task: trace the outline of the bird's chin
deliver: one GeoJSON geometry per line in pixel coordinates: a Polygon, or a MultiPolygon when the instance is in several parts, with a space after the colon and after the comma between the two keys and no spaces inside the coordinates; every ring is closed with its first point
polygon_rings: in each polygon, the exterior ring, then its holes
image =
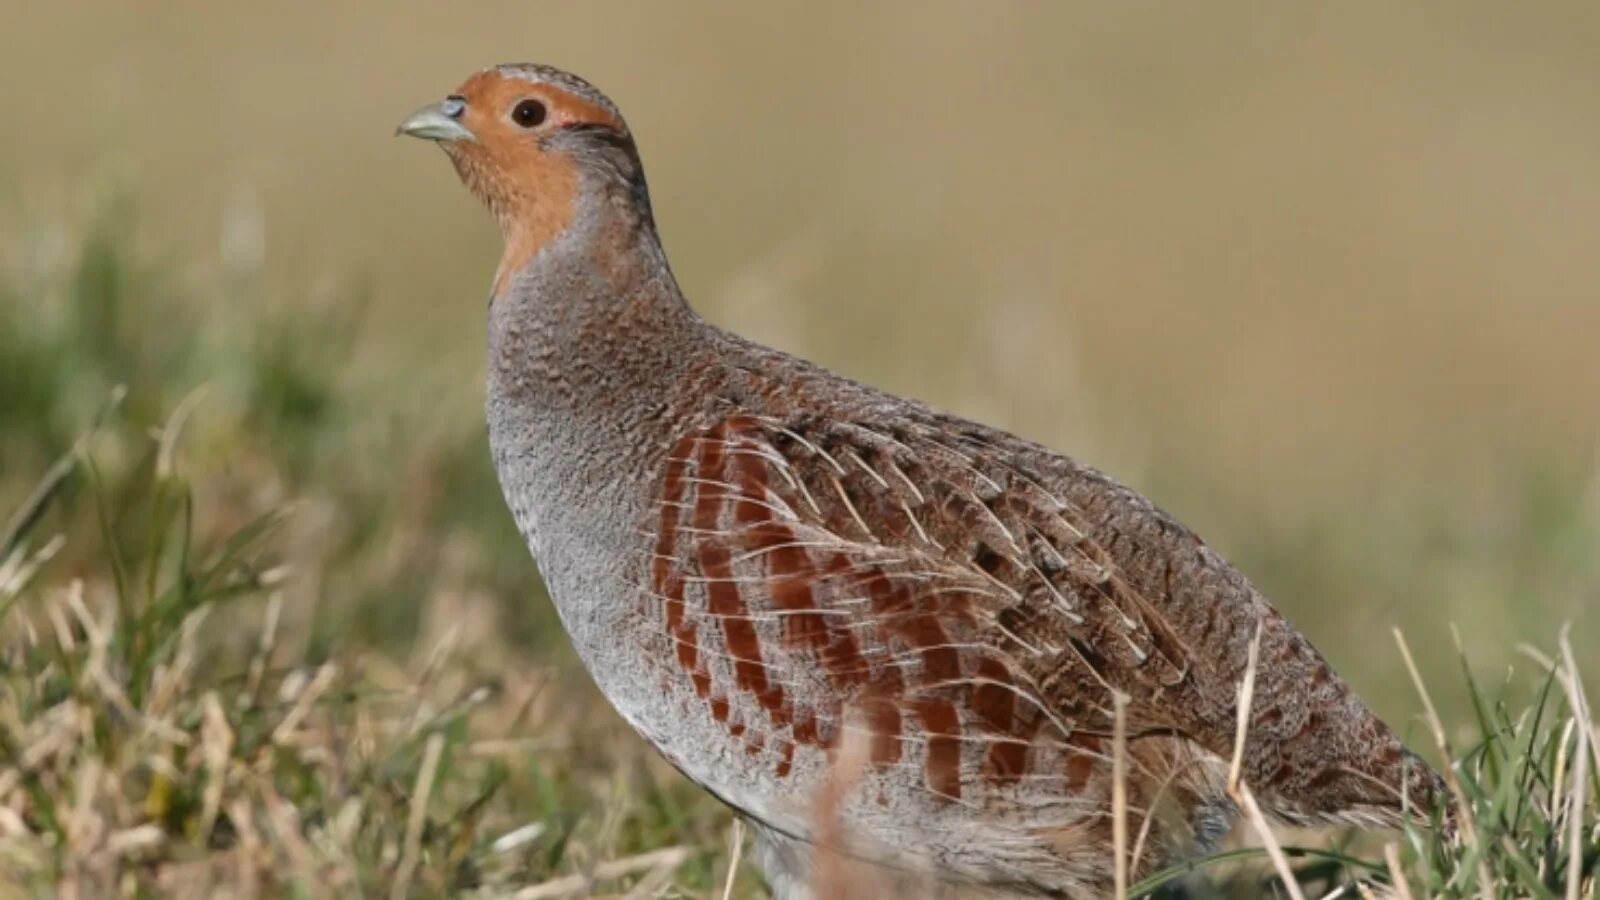
{"type": "Polygon", "coordinates": [[[464,186],[476,197],[498,214],[504,206],[505,192],[503,182],[493,177],[492,171],[473,150],[471,146],[451,143],[439,144],[450,160],[464,186]]]}
{"type": "Polygon", "coordinates": [[[440,146],[451,162],[463,184],[475,195],[483,198],[486,186],[486,176],[483,168],[471,153],[465,152],[457,145],[441,142],[440,146]]]}

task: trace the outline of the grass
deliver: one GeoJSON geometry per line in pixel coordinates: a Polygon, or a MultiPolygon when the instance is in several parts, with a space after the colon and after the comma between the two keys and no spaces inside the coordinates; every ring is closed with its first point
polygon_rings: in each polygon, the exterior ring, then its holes
{"type": "Polygon", "coordinates": [[[248,277],[206,289],[260,306],[205,305],[161,267],[132,258],[129,213],[116,204],[80,231],[56,269],[30,270],[31,248],[9,246],[0,300],[0,594],[0,896],[360,896],[500,894],[566,880],[611,873],[598,887],[651,878],[703,896],[722,880],[730,816],[636,741],[577,671],[514,528],[489,514],[500,502],[476,432],[442,423],[421,404],[357,414],[375,388],[345,370],[333,335],[358,328],[344,308],[276,310],[248,277]]]}
{"type": "MultiPolygon", "coordinates": [[[[50,254],[19,240],[0,255],[0,622],[0,896],[566,896],[587,893],[687,897],[762,896],[760,876],[737,861],[742,840],[726,810],[669,770],[608,711],[575,665],[497,493],[475,416],[441,414],[426,373],[354,343],[368,325],[358,293],[290,305],[248,270],[190,284],[136,244],[133,211],[115,202],[50,254]]],[[[1454,835],[1417,827],[1396,835],[1282,834],[1283,853],[1300,896],[1594,897],[1600,862],[1600,745],[1570,642],[1546,657],[1526,647],[1498,648],[1523,673],[1481,684],[1462,652],[1442,714],[1412,690],[1400,651],[1373,651],[1429,727],[1418,742],[1453,762],[1453,809],[1454,835]]],[[[1538,482],[1524,542],[1500,549],[1519,566],[1518,588],[1582,590],[1592,580],[1593,520],[1557,498],[1582,492],[1538,482]]],[[[1131,884],[1129,897],[1243,897],[1292,892],[1247,827],[1227,852],[1131,884]]],[[[1260,566],[1310,590],[1354,545],[1361,523],[1324,539],[1253,543],[1260,566]]],[[[1486,554],[1447,512],[1417,527],[1417,545],[1444,541],[1438,560],[1486,554]]],[[[1429,630],[1423,669],[1435,686],[1440,676],[1442,621],[1429,630]]]]}
{"type": "MultiPolygon", "coordinates": [[[[567,721],[550,704],[551,674],[534,669],[493,683],[468,673],[458,655],[486,652],[448,629],[434,649],[406,663],[355,653],[317,662],[284,649],[280,586],[288,575],[268,550],[291,512],[277,509],[242,525],[210,548],[194,545],[194,495],[165,449],[131,471],[141,496],[131,507],[112,504],[130,485],[103,482],[92,456],[75,448],[66,477],[47,477],[0,553],[0,602],[5,614],[4,702],[0,709],[0,798],[0,891],[41,896],[182,895],[417,896],[501,891],[615,863],[615,854],[692,838],[697,846],[657,854],[628,873],[708,885],[713,859],[701,845],[726,825],[722,814],[629,753],[608,751],[618,736],[567,721]],[[65,547],[59,537],[39,542],[29,522],[81,477],[99,522],[104,584],[82,576],[40,585],[65,547]],[[131,545],[116,533],[137,508],[143,540],[131,545]],[[572,809],[604,809],[596,820],[573,815],[572,809]]],[[[174,447],[180,422],[173,421],[157,447],[174,447]]]]}

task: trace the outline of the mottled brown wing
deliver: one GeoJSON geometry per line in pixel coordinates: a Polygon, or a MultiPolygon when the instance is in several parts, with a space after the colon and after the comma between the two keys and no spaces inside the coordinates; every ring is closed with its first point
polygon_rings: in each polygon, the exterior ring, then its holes
{"type": "Polygon", "coordinates": [[[1258,622],[1270,673],[1258,694],[1261,734],[1246,773],[1268,788],[1353,782],[1338,803],[1392,803],[1377,767],[1354,772],[1344,749],[1399,754],[1399,746],[1305,642],[1239,576],[1194,537],[1133,492],[1041,448],[959,420],[903,417],[887,423],[782,421],[737,415],[677,442],[663,480],[650,585],[681,666],[716,719],[782,778],[802,751],[831,748],[856,721],[871,733],[871,761],[878,769],[913,775],[935,797],[978,805],[1018,793],[1066,796],[1082,791],[1107,757],[1114,690],[1126,693],[1133,736],[1180,737],[1225,756],[1233,735],[1234,693],[1258,622]],[[1337,753],[1301,753],[1290,740],[1335,740],[1337,753]]]}

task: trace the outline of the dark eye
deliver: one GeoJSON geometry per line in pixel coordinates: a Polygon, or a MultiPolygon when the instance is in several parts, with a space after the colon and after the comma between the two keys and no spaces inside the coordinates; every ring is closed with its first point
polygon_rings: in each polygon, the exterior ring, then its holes
{"type": "Polygon", "coordinates": [[[547,110],[544,104],[537,100],[528,99],[518,103],[512,112],[512,118],[520,126],[526,128],[533,128],[544,122],[547,116],[547,110]]]}

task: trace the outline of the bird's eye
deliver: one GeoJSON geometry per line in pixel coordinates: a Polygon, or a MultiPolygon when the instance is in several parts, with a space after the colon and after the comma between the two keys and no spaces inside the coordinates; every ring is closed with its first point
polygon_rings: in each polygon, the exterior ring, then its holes
{"type": "Polygon", "coordinates": [[[528,99],[518,103],[512,112],[512,118],[520,126],[524,128],[533,128],[544,122],[547,116],[547,110],[545,105],[537,100],[528,99]]]}

